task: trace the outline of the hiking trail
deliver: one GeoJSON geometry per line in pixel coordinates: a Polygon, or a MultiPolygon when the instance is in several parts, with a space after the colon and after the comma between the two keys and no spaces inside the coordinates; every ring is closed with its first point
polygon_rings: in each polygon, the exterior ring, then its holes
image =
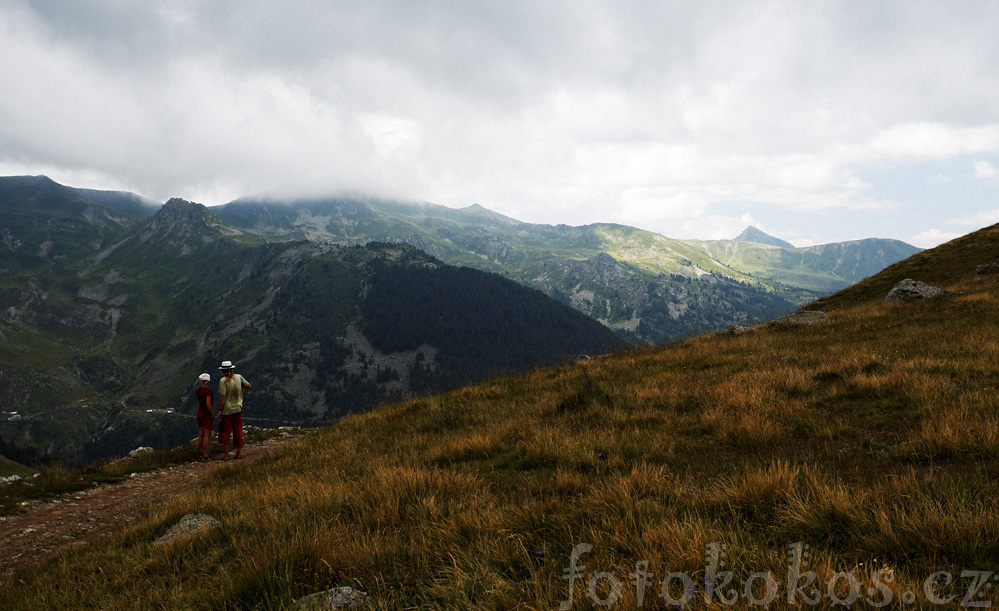
{"type": "MultiPolygon", "coordinates": [[[[61,495],[53,499],[33,500],[21,502],[22,513],[0,517],[0,579],[5,579],[18,569],[40,563],[72,548],[102,540],[119,532],[142,517],[146,509],[157,503],[195,490],[206,473],[232,461],[203,461],[197,460],[136,474],[123,480],[61,495]]],[[[244,446],[242,465],[248,466],[265,457],[284,444],[299,439],[302,435],[287,435],[244,446]]]]}

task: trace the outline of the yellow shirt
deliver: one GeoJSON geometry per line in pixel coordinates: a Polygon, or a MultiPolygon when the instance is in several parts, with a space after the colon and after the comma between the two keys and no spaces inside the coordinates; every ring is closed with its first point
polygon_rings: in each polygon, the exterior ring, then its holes
{"type": "Polygon", "coordinates": [[[234,374],[230,380],[223,376],[220,380],[218,391],[220,396],[225,395],[225,404],[220,406],[219,411],[220,415],[229,415],[241,412],[242,404],[242,392],[243,388],[247,388],[251,386],[240,374],[234,374]]]}

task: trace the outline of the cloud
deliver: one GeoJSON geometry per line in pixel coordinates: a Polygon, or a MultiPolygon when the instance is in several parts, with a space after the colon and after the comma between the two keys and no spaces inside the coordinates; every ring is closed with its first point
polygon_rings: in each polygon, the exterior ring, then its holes
{"type": "MultiPolygon", "coordinates": [[[[352,191],[461,206],[477,202],[525,221],[558,223],[621,222],[662,232],[705,231],[704,236],[741,231],[741,219],[718,210],[776,207],[800,219],[831,210],[807,235],[879,230],[857,219],[894,205],[868,177],[870,168],[999,153],[999,77],[999,43],[990,26],[999,18],[999,7],[984,2],[949,6],[928,0],[888,6],[863,2],[812,4],[778,0],[762,5],[715,0],[693,3],[510,0],[502,3],[313,0],[145,3],[8,1],[0,14],[0,163],[30,171],[106,180],[161,200],[174,196],[215,200],[258,192],[286,195],[352,191]]],[[[905,235],[944,220],[890,229],[905,235]]],[[[982,160],[975,175],[996,170],[982,160]]]]}
{"type": "Polygon", "coordinates": [[[934,228],[912,235],[907,241],[910,243],[921,248],[931,248],[959,237],[964,234],[951,232],[942,232],[934,228]]]}
{"type": "Polygon", "coordinates": [[[892,126],[878,134],[871,143],[871,147],[875,153],[889,157],[897,157],[904,156],[943,159],[963,154],[999,151],[999,124],[988,124],[972,127],[960,127],[940,123],[918,122],[892,126]]]}
{"type": "Polygon", "coordinates": [[[999,177],[999,168],[993,166],[987,162],[983,161],[979,161],[974,164],[974,171],[976,178],[988,180],[992,180],[999,177]]]}
{"type": "Polygon", "coordinates": [[[747,226],[741,217],[728,215],[710,213],[676,222],[666,228],[668,230],[659,232],[667,236],[679,239],[717,240],[731,240],[741,233],[747,226]]]}
{"type": "Polygon", "coordinates": [[[971,215],[953,218],[945,220],[948,224],[957,225],[970,226],[976,228],[986,227],[999,222],[999,204],[991,210],[985,210],[971,215]]]}

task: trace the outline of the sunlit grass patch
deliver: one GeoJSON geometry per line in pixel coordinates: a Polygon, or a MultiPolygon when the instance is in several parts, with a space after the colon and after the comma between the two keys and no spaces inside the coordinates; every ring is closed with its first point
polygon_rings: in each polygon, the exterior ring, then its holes
{"type": "Polygon", "coordinates": [[[980,407],[992,398],[986,396],[991,393],[982,392],[977,401],[964,399],[958,400],[953,404],[933,410],[931,415],[923,420],[919,428],[911,433],[903,450],[919,460],[953,460],[965,455],[988,456],[994,458],[999,456],[999,413],[982,413],[980,407]]]}

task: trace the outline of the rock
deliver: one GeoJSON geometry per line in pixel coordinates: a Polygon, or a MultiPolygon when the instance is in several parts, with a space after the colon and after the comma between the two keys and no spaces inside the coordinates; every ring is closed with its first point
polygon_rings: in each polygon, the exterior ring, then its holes
{"type": "Polygon", "coordinates": [[[911,279],[904,279],[896,284],[886,297],[885,300],[891,302],[905,302],[923,299],[931,298],[942,293],[942,289],[911,279]]]}
{"type": "Polygon", "coordinates": [[[312,594],[298,599],[294,601],[295,609],[311,611],[323,611],[347,608],[358,608],[370,600],[367,593],[348,587],[338,587],[325,591],[312,594]]]}
{"type": "Polygon", "coordinates": [[[154,450],[150,447],[139,447],[129,452],[129,457],[134,458],[147,454],[152,453],[154,450]]]}
{"type": "Polygon", "coordinates": [[[778,324],[801,325],[825,324],[829,322],[829,317],[825,312],[819,311],[806,310],[789,313],[773,321],[778,324]]]}
{"type": "Polygon", "coordinates": [[[172,527],[162,536],[155,541],[155,545],[164,545],[179,539],[196,535],[209,530],[215,528],[219,525],[216,519],[211,516],[204,514],[186,514],[181,518],[179,522],[172,527]]]}
{"type": "Polygon", "coordinates": [[[994,275],[999,274],[999,262],[991,262],[986,264],[976,266],[976,273],[979,275],[994,275]]]}
{"type": "Polygon", "coordinates": [[[19,475],[15,474],[8,477],[0,477],[0,483],[5,484],[9,484],[18,481],[22,479],[19,475]]]}
{"type": "Polygon", "coordinates": [[[719,335],[723,335],[736,336],[751,332],[755,329],[751,327],[736,325],[733,324],[718,332],[719,335]]]}

